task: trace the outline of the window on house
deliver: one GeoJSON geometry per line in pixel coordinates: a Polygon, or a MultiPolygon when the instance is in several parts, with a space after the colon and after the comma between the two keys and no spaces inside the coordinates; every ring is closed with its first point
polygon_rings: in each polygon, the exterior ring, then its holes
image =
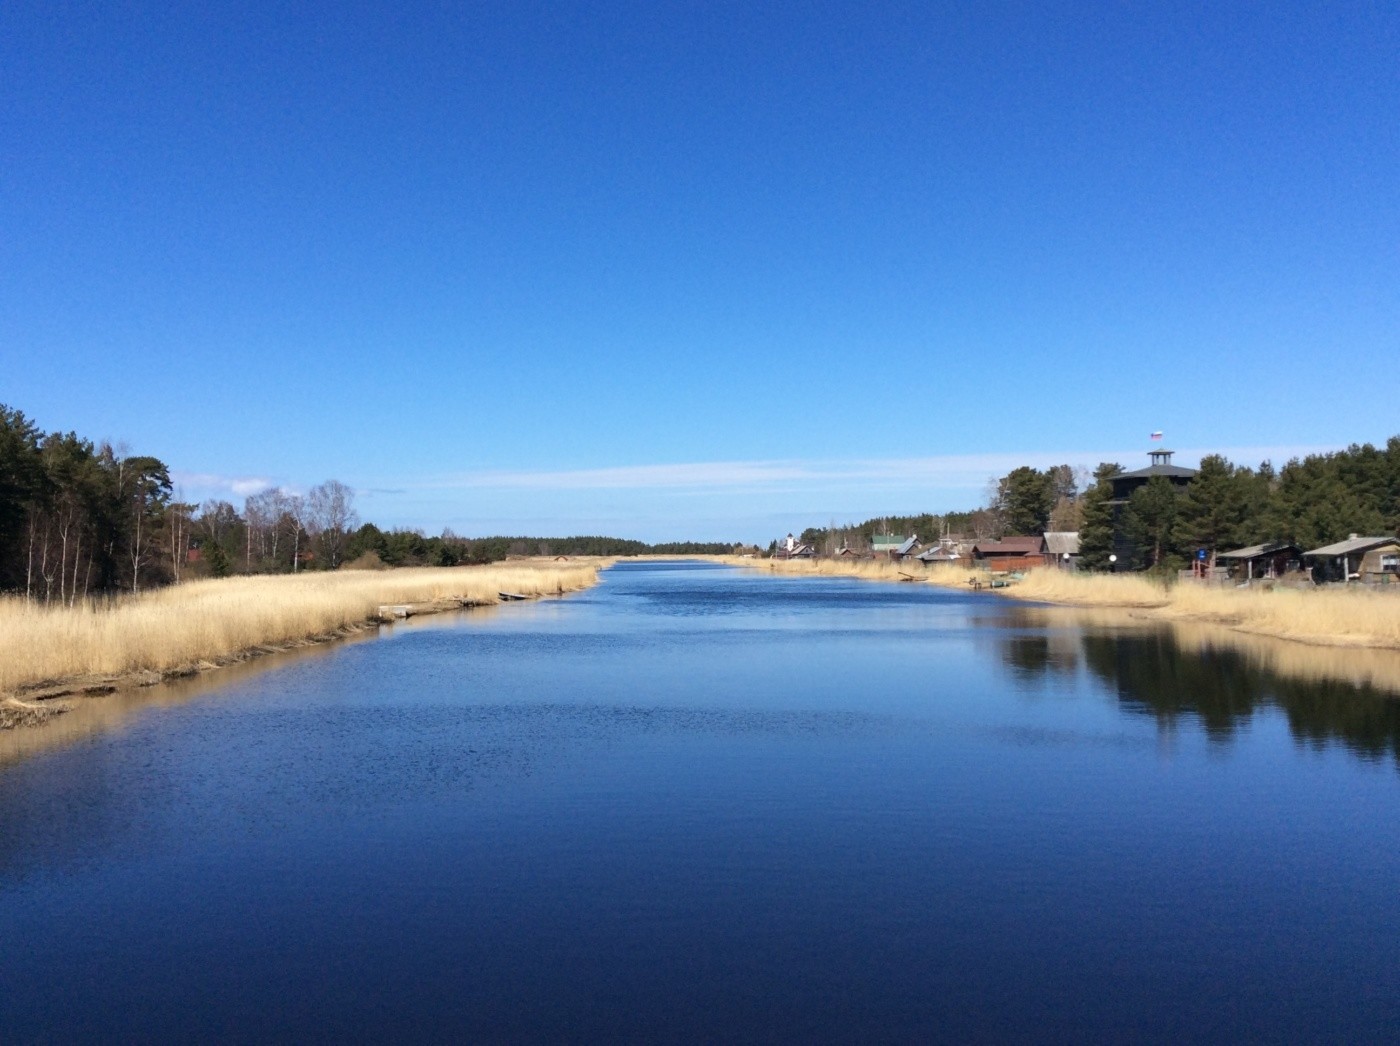
{"type": "Polygon", "coordinates": [[[1380,557],[1381,572],[1400,573],[1400,553],[1383,553],[1380,557]]]}

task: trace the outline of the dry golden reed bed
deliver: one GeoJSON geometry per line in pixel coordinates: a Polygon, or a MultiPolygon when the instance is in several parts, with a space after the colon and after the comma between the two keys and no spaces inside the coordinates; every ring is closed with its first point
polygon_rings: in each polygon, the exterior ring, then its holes
{"type": "Polygon", "coordinates": [[[65,608],[48,608],[13,598],[0,598],[0,695],[45,682],[140,673],[163,673],[206,665],[267,648],[303,642],[365,626],[381,605],[456,600],[471,604],[496,603],[500,591],[532,596],[562,594],[593,585],[604,560],[579,564],[529,561],[487,566],[247,577],[194,582],[132,597],[65,608]]]}
{"type": "MultiPolygon", "coordinates": [[[[1248,633],[1322,645],[1400,649],[1400,592],[1366,590],[1358,588],[1320,588],[1312,590],[1211,588],[1183,583],[1169,588],[1140,575],[1081,574],[1038,568],[1008,588],[996,591],[1014,598],[1083,607],[1130,608],[1147,618],[1208,622],[1248,633]]],[[[851,576],[886,581],[908,580],[908,576],[945,587],[967,588],[971,570],[944,565],[927,568],[882,561],[764,561],[731,559],[735,563],[779,573],[797,575],[851,576]]]]}

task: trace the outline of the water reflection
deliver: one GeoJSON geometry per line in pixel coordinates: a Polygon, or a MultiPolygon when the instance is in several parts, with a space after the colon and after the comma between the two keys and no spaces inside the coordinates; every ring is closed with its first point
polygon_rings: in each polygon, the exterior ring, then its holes
{"type": "Polygon", "coordinates": [[[1319,750],[1335,743],[1369,760],[1389,755],[1400,766],[1400,657],[1388,651],[1326,649],[1243,635],[1199,625],[1135,622],[1121,615],[1042,608],[1022,608],[1012,617],[1025,632],[1010,633],[998,643],[1003,662],[1019,677],[1047,674],[1072,675],[1083,667],[1114,693],[1126,711],[1153,716],[1165,730],[1173,730],[1184,717],[1199,722],[1211,742],[1228,744],[1264,708],[1282,711],[1296,740],[1319,750]]]}
{"type": "Polygon", "coordinates": [[[1046,672],[1071,675],[1077,670],[1081,659],[1081,646],[1079,637],[1072,632],[1043,630],[1030,634],[1009,634],[1001,643],[1002,656],[1006,664],[1018,674],[1029,677],[1046,672]]]}
{"type": "Polygon", "coordinates": [[[312,645],[290,649],[184,678],[175,678],[153,686],[128,689],[96,695],[59,698],[54,701],[65,711],[39,725],[0,731],[0,768],[46,751],[68,747],[100,734],[122,730],[148,709],[179,707],[236,684],[296,664],[324,658],[339,648],[368,641],[406,625],[402,622],[338,640],[335,644],[312,645]]]}
{"type": "Polygon", "coordinates": [[[1125,619],[1096,621],[928,587],[636,566],[578,597],[414,624],[377,642],[337,646],[140,694],[90,703],[113,713],[111,726],[0,765],[0,943],[4,1041],[324,1040],[564,1041],[859,1040],[872,1029],[908,1041],[1389,1040],[1400,1023],[1400,774],[1349,755],[1312,759],[1304,744],[1396,753],[1382,657],[1332,683],[1281,668],[1292,655],[1125,619]],[[1200,744],[1200,721],[1229,751],[1200,744]],[[1263,707],[1275,708],[1255,730],[1241,728],[1263,707]]]}

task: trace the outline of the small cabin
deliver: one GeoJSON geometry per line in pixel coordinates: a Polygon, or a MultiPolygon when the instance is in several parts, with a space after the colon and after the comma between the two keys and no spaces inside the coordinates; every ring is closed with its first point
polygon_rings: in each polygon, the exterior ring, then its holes
{"type": "Polygon", "coordinates": [[[816,556],[816,550],[811,544],[797,543],[790,548],[784,545],[775,550],[772,559],[810,559],[816,556]]]}
{"type": "Polygon", "coordinates": [[[1046,565],[1044,536],[1032,537],[1019,536],[1004,538],[998,541],[979,541],[972,547],[972,559],[980,566],[986,569],[998,571],[1022,570],[1046,565]]]}
{"type": "Polygon", "coordinates": [[[1400,541],[1394,541],[1370,550],[1363,555],[1359,571],[1364,582],[1372,584],[1380,583],[1385,584],[1400,583],[1400,541]]]}
{"type": "Polygon", "coordinates": [[[1080,537],[1078,532],[1051,532],[1043,533],[1046,562],[1062,569],[1072,570],[1077,569],[1080,552],[1080,537]]]}
{"type": "Polygon", "coordinates": [[[901,560],[915,555],[919,547],[919,541],[917,535],[913,535],[889,552],[890,558],[894,560],[901,560]]]}
{"type": "Polygon", "coordinates": [[[1284,542],[1269,542],[1230,551],[1219,553],[1216,558],[1218,563],[1227,568],[1229,579],[1246,582],[1257,579],[1276,579],[1301,568],[1301,551],[1298,546],[1284,542]]]}
{"type": "Polygon", "coordinates": [[[1320,583],[1354,581],[1373,583],[1393,583],[1400,575],[1400,540],[1392,536],[1359,536],[1353,533],[1347,540],[1302,553],[1302,559],[1312,565],[1314,579],[1320,583]]]}
{"type": "Polygon", "coordinates": [[[965,558],[961,553],[956,543],[939,542],[920,553],[914,558],[927,565],[942,563],[956,563],[965,558]]]}

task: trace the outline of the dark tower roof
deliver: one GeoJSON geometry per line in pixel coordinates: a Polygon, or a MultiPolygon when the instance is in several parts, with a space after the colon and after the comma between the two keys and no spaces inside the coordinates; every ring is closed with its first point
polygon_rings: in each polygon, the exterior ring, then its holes
{"type": "Polygon", "coordinates": [[[1197,476],[1197,470],[1171,465],[1171,458],[1174,452],[1170,450],[1153,450],[1149,452],[1152,464],[1146,468],[1120,474],[1113,480],[1138,479],[1146,480],[1159,476],[1171,479],[1189,479],[1197,476]]]}

